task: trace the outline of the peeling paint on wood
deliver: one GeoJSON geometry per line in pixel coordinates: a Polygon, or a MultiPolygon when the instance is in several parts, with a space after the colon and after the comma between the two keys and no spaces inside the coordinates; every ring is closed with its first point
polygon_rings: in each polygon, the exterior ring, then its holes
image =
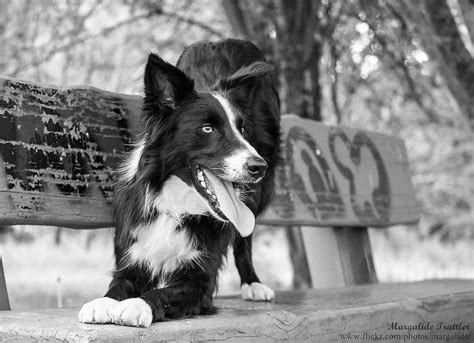
{"type": "Polygon", "coordinates": [[[3,161],[2,172],[5,181],[0,189],[0,222],[15,224],[48,224],[78,227],[111,226],[110,205],[117,166],[133,139],[132,128],[136,128],[137,117],[141,103],[140,97],[115,94],[91,88],[62,88],[42,86],[10,79],[0,79],[0,157],[3,161]]]}
{"type": "MultiPolygon", "coordinates": [[[[108,226],[112,225],[110,208],[117,167],[138,129],[141,97],[110,93],[92,88],[62,88],[46,86],[10,79],[0,79],[0,224],[47,224],[80,228],[108,226]]],[[[393,137],[352,129],[328,126],[294,116],[282,116],[282,137],[285,162],[278,170],[276,178],[276,196],[270,208],[260,219],[260,223],[285,225],[352,226],[384,226],[392,224],[417,222],[418,216],[416,200],[411,182],[407,157],[403,141],[393,137]]]]}

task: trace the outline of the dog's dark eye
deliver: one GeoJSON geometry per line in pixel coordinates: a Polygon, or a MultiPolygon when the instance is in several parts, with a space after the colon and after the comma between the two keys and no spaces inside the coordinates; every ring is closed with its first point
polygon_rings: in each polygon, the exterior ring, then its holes
{"type": "Polygon", "coordinates": [[[213,132],[214,132],[214,128],[210,125],[205,125],[201,127],[201,130],[205,133],[209,134],[213,132]]]}
{"type": "Polygon", "coordinates": [[[240,129],[240,131],[243,135],[246,131],[244,126],[243,125],[240,129]]]}

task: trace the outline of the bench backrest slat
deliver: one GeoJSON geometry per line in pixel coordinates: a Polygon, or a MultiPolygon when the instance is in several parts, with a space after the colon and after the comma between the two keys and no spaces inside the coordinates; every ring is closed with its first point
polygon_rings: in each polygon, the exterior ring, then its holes
{"type": "MultiPolygon", "coordinates": [[[[63,88],[39,85],[11,79],[0,79],[0,224],[40,224],[82,228],[111,227],[111,192],[118,164],[130,146],[137,131],[141,97],[110,93],[92,88],[63,88]]],[[[289,115],[282,118],[283,133],[282,139],[286,162],[278,171],[276,179],[276,197],[271,207],[260,219],[260,223],[288,225],[320,225],[384,226],[394,224],[415,222],[418,218],[416,202],[408,168],[408,161],[403,143],[400,139],[359,130],[328,126],[289,115]]]]}
{"type": "Polygon", "coordinates": [[[282,122],[282,146],[285,163],[278,171],[276,178],[276,194],[272,205],[259,221],[263,223],[286,225],[346,226],[383,226],[414,223],[418,220],[418,208],[411,180],[407,155],[403,141],[398,138],[357,129],[326,125],[292,115],[284,115],[282,122]]]}
{"type": "Polygon", "coordinates": [[[40,85],[8,79],[0,79],[0,151],[4,166],[0,167],[0,222],[11,224],[36,224],[53,225],[80,228],[112,226],[111,211],[112,187],[117,166],[132,141],[133,127],[141,105],[140,97],[115,94],[92,88],[63,88],[40,85]]]}

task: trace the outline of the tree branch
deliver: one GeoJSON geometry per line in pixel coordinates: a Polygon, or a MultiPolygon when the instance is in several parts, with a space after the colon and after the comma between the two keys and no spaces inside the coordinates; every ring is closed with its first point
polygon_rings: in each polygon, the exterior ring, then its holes
{"type": "Polygon", "coordinates": [[[387,0],[392,10],[396,12],[398,16],[402,17],[408,28],[415,37],[419,38],[424,49],[435,64],[464,116],[474,125],[474,92],[474,65],[471,54],[466,50],[449,7],[445,0],[426,0],[422,1],[402,0],[387,0]]]}
{"type": "Polygon", "coordinates": [[[249,29],[245,20],[244,19],[244,15],[242,10],[239,5],[240,1],[236,0],[222,0],[222,5],[229,21],[235,33],[243,38],[249,38],[249,29]]]}
{"type": "Polygon", "coordinates": [[[201,22],[189,17],[183,16],[177,13],[172,12],[168,12],[161,10],[158,14],[174,19],[178,21],[198,27],[206,31],[219,38],[225,38],[225,37],[222,33],[208,25],[202,22],[201,22]]]}
{"type": "Polygon", "coordinates": [[[339,53],[338,55],[337,49],[334,44],[330,43],[330,56],[331,64],[330,68],[331,76],[331,98],[334,109],[336,115],[337,123],[341,123],[342,117],[342,113],[339,104],[338,93],[338,89],[339,79],[337,69],[337,64],[339,57],[339,53]]]}
{"type": "Polygon", "coordinates": [[[373,33],[373,39],[378,42],[386,55],[396,68],[395,71],[401,71],[402,77],[399,76],[402,82],[405,81],[410,91],[406,93],[409,98],[413,99],[418,106],[423,111],[430,121],[438,123],[439,119],[433,111],[425,105],[422,94],[418,90],[417,85],[410,72],[409,68],[405,63],[406,57],[403,51],[401,51],[402,55],[401,57],[397,57],[396,53],[390,49],[385,37],[378,32],[380,32],[369,20],[360,18],[356,15],[353,16],[358,19],[358,20],[367,24],[369,28],[373,33]]]}
{"type": "Polygon", "coordinates": [[[472,1],[464,0],[458,0],[458,4],[461,11],[462,16],[464,20],[464,24],[466,25],[468,32],[469,37],[471,40],[471,45],[474,44],[474,4],[472,1]]]}
{"type": "Polygon", "coordinates": [[[30,67],[35,67],[44,63],[59,53],[67,51],[78,45],[90,40],[101,37],[104,37],[125,26],[129,25],[143,19],[147,19],[153,16],[162,16],[171,18],[183,23],[199,27],[204,30],[220,38],[224,37],[221,33],[205,24],[188,17],[182,16],[176,13],[166,12],[160,9],[159,11],[144,13],[134,16],[103,29],[99,32],[94,34],[88,34],[74,39],[67,43],[55,48],[37,59],[20,65],[8,75],[13,77],[21,70],[30,67]]]}

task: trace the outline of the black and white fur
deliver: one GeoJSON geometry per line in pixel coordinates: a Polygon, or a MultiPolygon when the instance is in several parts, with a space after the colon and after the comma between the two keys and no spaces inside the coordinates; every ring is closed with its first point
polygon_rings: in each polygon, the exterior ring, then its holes
{"type": "Polygon", "coordinates": [[[86,323],[110,323],[147,327],[154,321],[190,315],[215,313],[212,298],[217,286],[217,276],[230,245],[233,245],[236,266],[241,277],[242,297],[247,300],[268,301],[273,299],[274,293],[270,288],[261,283],[254,270],[251,253],[251,235],[244,238],[213,204],[212,199],[200,185],[203,180],[202,169],[210,171],[220,179],[232,182],[235,192],[256,217],[268,204],[272,193],[274,172],[279,153],[279,99],[272,80],[271,69],[259,49],[249,42],[231,39],[214,43],[201,42],[188,47],[181,56],[176,68],[151,53],[145,71],[145,95],[143,107],[144,130],[141,138],[123,166],[120,180],[115,190],[114,213],[116,223],[115,244],[116,269],[108,291],[103,298],[96,299],[84,305],[79,314],[79,321],[86,323]]]}

